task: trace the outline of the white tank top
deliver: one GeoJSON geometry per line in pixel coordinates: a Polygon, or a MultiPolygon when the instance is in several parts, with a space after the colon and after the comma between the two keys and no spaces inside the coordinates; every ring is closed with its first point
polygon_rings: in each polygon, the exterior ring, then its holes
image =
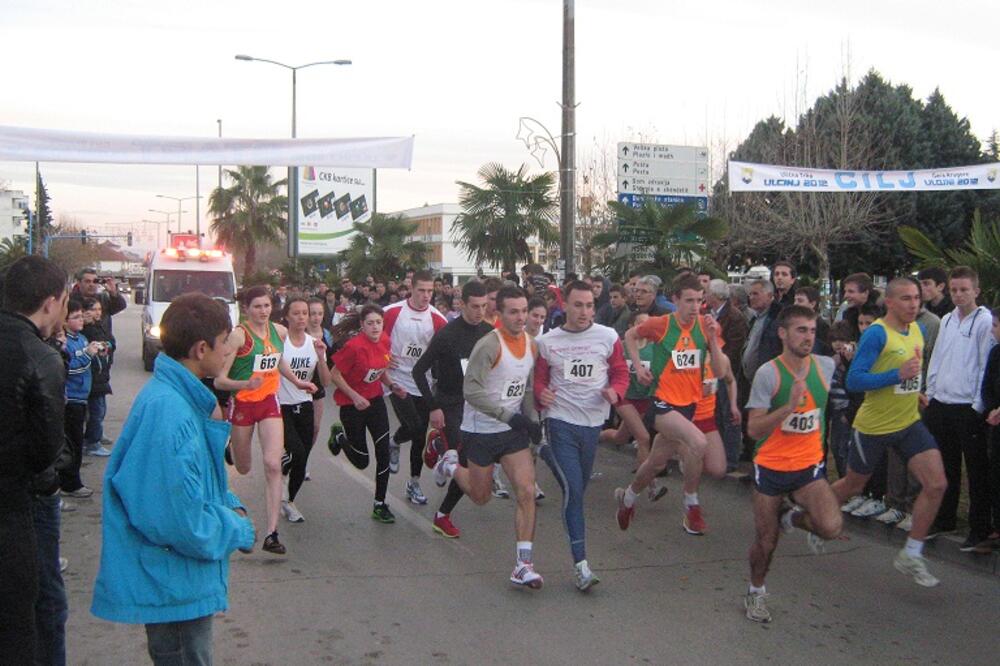
{"type": "MultiPolygon", "coordinates": [[[[519,412],[526,389],[529,376],[534,364],[534,358],[531,352],[531,340],[526,340],[526,350],[523,358],[517,358],[507,347],[500,332],[495,329],[492,333],[499,338],[500,358],[489,374],[486,383],[487,392],[496,400],[498,405],[508,411],[519,412]]],[[[494,433],[505,432],[511,429],[508,424],[486,415],[474,408],[466,401],[464,406],[461,430],[474,433],[494,433]]]]}
{"type": "MultiPolygon", "coordinates": [[[[313,381],[313,377],[318,361],[318,355],[314,346],[314,338],[305,333],[303,345],[299,347],[294,346],[289,336],[285,338],[284,345],[283,358],[287,361],[294,374],[302,381],[313,381]]],[[[293,405],[312,401],[312,395],[298,388],[282,375],[278,392],[279,403],[283,405],[293,405]]]]}

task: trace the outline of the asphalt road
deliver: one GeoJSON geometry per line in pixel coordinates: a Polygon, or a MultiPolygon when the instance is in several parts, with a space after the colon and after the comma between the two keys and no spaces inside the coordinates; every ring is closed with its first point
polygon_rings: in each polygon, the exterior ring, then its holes
{"type": "MultiPolygon", "coordinates": [[[[773,623],[759,626],[744,619],[742,601],[748,578],[746,555],[753,533],[748,493],[735,482],[705,482],[701,495],[710,530],[703,538],[682,532],[679,481],[671,477],[669,495],[654,506],[642,499],[632,528],[623,534],[614,523],[613,488],[626,482],[632,465],[627,455],[602,448],[587,496],[588,558],[603,582],[585,596],[572,587],[572,564],[560,517],[560,493],[548,469],[539,464],[539,481],[549,496],[539,507],[535,554],[536,568],[546,577],[543,591],[514,590],[507,581],[514,559],[513,506],[508,499],[477,508],[465,499],[452,515],[463,536],[448,541],[432,533],[431,521],[442,494],[425,470],[423,487],[431,503],[419,508],[404,501],[405,473],[391,478],[389,502],[398,519],[393,526],[371,521],[372,471],[359,472],[325,450],[323,434],[309,465],[311,476],[296,501],[307,522],[279,527],[289,555],[281,559],[260,552],[233,555],[229,611],[215,620],[216,664],[551,664],[888,663],[957,664],[995,660],[1000,645],[993,625],[1000,614],[1000,578],[934,558],[930,567],[943,583],[931,591],[917,586],[892,568],[895,549],[885,540],[855,533],[851,540],[833,544],[825,556],[810,555],[801,532],[781,541],[768,582],[773,623]]],[[[93,500],[77,501],[77,511],[64,514],[63,554],[71,560],[66,577],[71,609],[67,632],[69,662],[75,664],[147,664],[143,627],[106,623],[88,613],[100,549],[100,491],[104,460],[88,458],[83,480],[97,491],[93,500]]],[[[114,318],[119,347],[107,422],[110,438],[118,434],[131,400],[147,379],[139,358],[139,308],[133,306],[114,318]]],[[[231,471],[232,488],[244,499],[262,532],[264,488],[258,450],[253,471],[244,478],[231,471]]],[[[326,428],[337,412],[327,407],[326,428]]]]}

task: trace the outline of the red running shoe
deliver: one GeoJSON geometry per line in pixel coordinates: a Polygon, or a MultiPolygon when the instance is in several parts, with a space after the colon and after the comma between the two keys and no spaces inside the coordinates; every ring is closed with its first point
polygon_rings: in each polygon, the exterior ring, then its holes
{"type": "Polygon", "coordinates": [[[702,516],[699,505],[693,505],[686,508],[685,512],[685,516],[682,524],[684,529],[688,534],[695,535],[703,535],[708,528],[702,516]]]}
{"type": "Polygon", "coordinates": [[[617,507],[616,517],[618,525],[621,530],[627,530],[634,515],[635,511],[635,506],[627,507],[624,500],[625,492],[625,488],[617,488],[615,492],[618,508],[617,507]]]}
{"type": "Polygon", "coordinates": [[[450,515],[445,515],[440,517],[435,517],[433,523],[433,528],[435,532],[446,538],[452,539],[460,537],[460,531],[450,520],[450,515]]]}
{"type": "Polygon", "coordinates": [[[428,468],[433,469],[437,463],[438,459],[448,450],[447,440],[442,430],[434,428],[427,430],[425,445],[423,452],[423,459],[425,464],[428,468]]]}

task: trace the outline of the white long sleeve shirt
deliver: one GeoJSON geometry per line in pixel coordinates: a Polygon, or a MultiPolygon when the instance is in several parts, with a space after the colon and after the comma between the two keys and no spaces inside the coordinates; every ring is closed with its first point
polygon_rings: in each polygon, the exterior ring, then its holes
{"type": "Polygon", "coordinates": [[[969,404],[981,414],[984,408],[981,396],[981,385],[989,353],[996,343],[992,334],[992,316],[990,310],[984,306],[980,306],[962,319],[957,308],[942,318],[938,335],[931,358],[927,376],[927,398],[946,404],[969,404]]]}

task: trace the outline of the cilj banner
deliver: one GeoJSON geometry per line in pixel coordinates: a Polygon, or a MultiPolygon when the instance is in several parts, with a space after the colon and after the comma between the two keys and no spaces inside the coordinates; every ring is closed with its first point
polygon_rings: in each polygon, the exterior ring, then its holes
{"type": "Polygon", "coordinates": [[[814,169],[809,168],[730,161],[728,171],[730,192],[892,192],[981,190],[1000,189],[1000,163],[993,163],[932,169],[887,171],[814,169]]]}

